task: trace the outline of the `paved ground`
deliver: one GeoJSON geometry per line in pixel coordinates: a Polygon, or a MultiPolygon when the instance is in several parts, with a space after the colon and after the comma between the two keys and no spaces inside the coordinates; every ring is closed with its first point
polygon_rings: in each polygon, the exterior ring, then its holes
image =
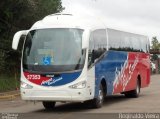
{"type": "MultiPolygon", "coordinates": [[[[53,116],[59,119],[73,118],[71,115],[76,113],[76,115],[81,115],[78,113],[83,113],[83,115],[87,115],[87,119],[90,115],[91,116],[90,118],[97,118],[100,113],[102,118],[103,115],[101,113],[131,113],[160,113],[160,75],[155,75],[151,76],[151,82],[150,86],[141,90],[141,94],[139,98],[126,98],[122,95],[117,95],[109,97],[106,97],[105,102],[103,107],[99,109],[91,109],[86,106],[86,105],[79,103],[66,104],[58,103],[53,111],[45,111],[41,103],[36,103],[36,104],[29,102],[28,103],[23,101],[19,98],[12,100],[6,100],[0,101],[0,112],[3,113],[28,113],[22,118],[27,117],[25,118],[33,117],[33,115],[31,114],[38,115],[36,118],[39,117],[48,117],[53,117],[53,116]]],[[[75,117],[79,118],[81,117],[77,116],[75,117]]]]}
{"type": "Polygon", "coordinates": [[[4,92],[2,93],[1,91],[0,96],[0,101],[5,100],[12,100],[20,96],[20,91],[19,90],[15,90],[13,91],[4,92]]]}

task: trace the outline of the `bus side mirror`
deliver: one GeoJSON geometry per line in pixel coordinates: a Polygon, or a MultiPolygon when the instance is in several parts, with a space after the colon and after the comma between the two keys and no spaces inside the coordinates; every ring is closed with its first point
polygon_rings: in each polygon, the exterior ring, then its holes
{"type": "Polygon", "coordinates": [[[17,49],[19,42],[20,39],[22,35],[26,35],[27,33],[27,31],[25,30],[21,31],[18,31],[17,34],[16,32],[13,38],[12,45],[12,49],[17,50],[17,49]]]}

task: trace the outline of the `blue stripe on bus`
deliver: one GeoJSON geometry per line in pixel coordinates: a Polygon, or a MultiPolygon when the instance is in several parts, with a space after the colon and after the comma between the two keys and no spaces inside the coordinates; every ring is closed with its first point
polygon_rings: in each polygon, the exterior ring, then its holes
{"type": "Polygon", "coordinates": [[[59,86],[67,84],[74,81],[75,80],[80,76],[81,72],[80,70],[80,72],[68,73],[63,73],[58,76],[59,77],[54,77],[50,78],[46,81],[45,81],[40,85],[45,86],[59,86]]]}
{"type": "Polygon", "coordinates": [[[95,97],[99,96],[98,95],[98,91],[100,86],[101,79],[102,81],[103,77],[106,81],[107,85],[107,95],[112,95],[113,91],[113,83],[116,77],[115,72],[116,74],[116,68],[119,71],[123,70],[122,69],[122,67],[127,59],[128,52],[127,54],[127,52],[119,51],[108,51],[102,59],[95,64],[95,74],[96,80],[95,85],[96,83],[95,90],[95,97]]]}

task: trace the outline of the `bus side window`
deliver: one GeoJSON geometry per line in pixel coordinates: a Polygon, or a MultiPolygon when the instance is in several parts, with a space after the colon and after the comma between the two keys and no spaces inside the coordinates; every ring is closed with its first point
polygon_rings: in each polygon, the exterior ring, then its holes
{"type": "Polygon", "coordinates": [[[94,47],[93,34],[94,33],[91,33],[89,42],[89,46],[88,57],[88,67],[90,67],[94,62],[93,58],[94,56],[93,57],[94,47]]]}
{"type": "Polygon", "coordinates": [[[107,47],[107,43],[106,30],[104,29],[98,29],[100,30],[95,30],[93,33],[94,47],[94,60],[96,60],[100,58],[104,53],[105,52],[107,47]]]}
{"type": "Polygon", "coordinates": [[[89,67],[97,60],[103,55],[107,48],[107,43],[106,30],[104,29],[100,29],[93,31],[91,34],[89,43],[89,47],[88,62],[88,67],[89,67]]]}

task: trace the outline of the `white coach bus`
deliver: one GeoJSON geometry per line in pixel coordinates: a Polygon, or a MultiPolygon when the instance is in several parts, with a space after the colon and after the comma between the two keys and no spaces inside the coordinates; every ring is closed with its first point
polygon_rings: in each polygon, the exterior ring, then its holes
{"type": "Polygon", "coordinates": [[[125,32],[107,28],[103,23],[95,18],[81,17],[70,14],[64,14],[58,13],[47,16],[41,20],[36,22],[29,30],[23,30],[16,33],[13,39],[12,48],[16,50],[20,39],[22,35],[25,36],[25,39],[23,47],[21,65],[21,85],[20,87],[22,99],[28,101],[41,101],[46,109],[51,109],[55,107],[56,102],[87,102],[97,108],[101,107],[104,101],[104,96],[120,93],[128,97],[138,97],[141,88],[148,86],[150,82],[150,78],[149,49],[149,42],[146,36],[125,32]]]}

